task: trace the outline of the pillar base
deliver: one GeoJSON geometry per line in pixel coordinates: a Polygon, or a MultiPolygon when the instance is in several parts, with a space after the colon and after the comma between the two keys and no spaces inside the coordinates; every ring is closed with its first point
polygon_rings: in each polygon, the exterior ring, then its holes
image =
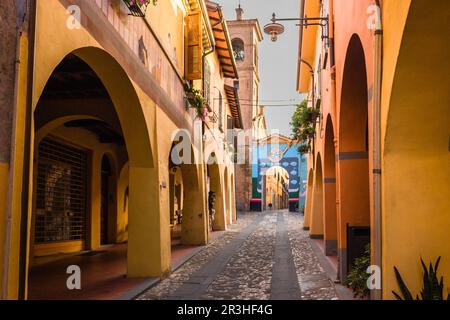
{"type": "Polygon", "coordinates": [[[337,256],[338,252],[337,244],[337,240],[325,240],[325,255],[328,256],[337,256]]]}
{"type": "Polygon", "coordinates": [[[338,250],[339,254],[338,265],[339,278],[342,284],[346,284],[348,268],[347,263],[347,248],[339,248],[338,250]]]}

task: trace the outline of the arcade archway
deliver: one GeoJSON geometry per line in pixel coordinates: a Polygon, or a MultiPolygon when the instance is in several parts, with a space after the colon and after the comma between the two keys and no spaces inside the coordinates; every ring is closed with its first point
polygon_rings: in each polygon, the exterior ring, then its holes
{"type": "MultiPolygon", "coordinates": [[[[41,298],[34,289],[50,298],[54,292],[61,299],[68,298],[58,290],[66,291],[65,280],[57,281],[58,285],[44,291],[42,285],[52,283],[46,274],[50,274],[53,280],[66,277],[65,268],[52,273],[47,265],[67,257],[81,261],[85,251],[100,255],[104,252],[102,245],[128,242],[112,255],[118,259],[117,270],[111,271],[124,276],[156,276],[170,269],[170,258],[165,260],[160,243],[160,230],[158,202],[149,195],[158,189],[157,176],[154,168],[149,134],[139,99],[127,75],[116,61],[106,52],[97,48],[89,47],[79,49],[64,57],[59,64],[49,72],[50,76],[42,92],[36,93],[39,98],[34,111],[34,127],[33,206],[31,220],[30,246],[28,251],[30,269],[39,267],[44,271],[34,278],[33,270],[29,271],[30,298],[41,298]],[[143,251],[142,242],[151,243],[143,251]],[[156,232],[148,233],[149,228],[153,228],[156,232]]],[[[38,65],[39,72],[46,74],[48,66],[38,65]]],[[[87,268],[84,274],[90,274],[87,268]]]]}
{"type": "Polygon", "coordinates": [[[312,199],[314,191],[313,192],[314,174],[314,170],[312,169],[311,168],[308,174],[307,185],[306,203],[305,201],[305,205],[304,220],[303,226],[304,230],[308,230],[310,229],[310,225],[312,210],[312,199]]]}
{"type": "Polygon", "coordinates": [[[313,239],[323,239],[324,233],[324,214],[323,191],[323,179],[322,164],[321,155],[317,154],[316,163],[314,174],[313,185],[313,190],[311,210],[310,231],[310,237],[313,239]]]}
{"type": "Polygon", "coordinates": [[[286,169],[280,166],[273,166],[265,172],[264,179],[264,193],[263,204],[264,210],[280,210],[289,209],[289,174],[286,169]]]}
{"type": "Polygon", "coordinates": [[[205,216],[208,212],[205,210],[206,200],[205,195],[201,183],[201,165],[197,164],[196,153],[189,132],[183,129],[177,129],[172,138],[173,142],[168,155],[168,160],[169,180],[173,180],[172,186],[175,188],[171,193],[169,189],[169,199],[168,208],[170,208],[171,215],[175,218],[175,214],[171,210],[176,208],[175,202],[178,202],[178,211],[177,218],[178,222],[172,221],[173,223],[178,224],[178,243],[185,245],[203,245],[207,243],[207,220],[205,216]],[[176,190],[177,185],[181,190],[176,190]]]}
{"type": "Polygon", "coordinates": [[[449,287],[450,271],[450,239],[449,235],[450,217],[450,188],[449,144],[450,112],[450,55],[447,41],[450,30],[448,20],[450,9],[447,1],[436,1],[416,0],[411,2],[399,48],[395,67],[392,71],[392,84],[387,82],[383,92],[386,96],[385,102],[386,120],[383,155],[383,208],[382,212],[383,266],[383,298],[392,299],[392,290],[398,290],[393,269],[394,265],[398,268],[412,293],[418,293],[422,288],[422,282],[420,278],[420,256],[427,262],[435,262],[438,257],[442,256],[439,270],[445,281],[444,288],[449,287]]]}
{"type": "Polygon", "coordinates": [[[329,256],[336,256],[338,248],[337,237],[338,232],[337,227],[336,193],[336,171],[334,131],[333,124],[330,116],[328,116],[326,124],[325,139],[324,168],[323,188],[324,188],[323,194],[324,198],[324,236],[325,254],[329,256]]]}
{"type": "Polygon", "coordinates": [[[208,206],[210,218],[210,223],[213,231],[222,231],[226,229],[227,217],[227,190],[223,188],[223,181],[225,181],[226,177],[221,178],[220,167],[218,161],[214,152],[210,157],[207,162],[207,168],[209,184],[208,201],[208,206]]]}
{"type": "Polygon", "coordinates": [[[370,209],[369,166],[368,103],[367,75],[365,57],[362,43],[358,35],[353,35],[348,46],[343,76],[339,118],[339,148],[338,152],[339,196],[339,226],[338,235],[341,279],[345,281],[348,272],[355,258],[361,255],[364,251],[364,246],[370,242],[370,209]]]}

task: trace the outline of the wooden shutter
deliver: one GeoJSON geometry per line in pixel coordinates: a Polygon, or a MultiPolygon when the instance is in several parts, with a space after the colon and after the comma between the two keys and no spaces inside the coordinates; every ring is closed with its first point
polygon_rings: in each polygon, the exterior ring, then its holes
{"type": "Polygon", "coordinates": [[[186,80],[197,80],[202,78],[202,18],[201,11],[193,11],[187,15],[186,19],[185,42],[185,76],[186,80]]]}

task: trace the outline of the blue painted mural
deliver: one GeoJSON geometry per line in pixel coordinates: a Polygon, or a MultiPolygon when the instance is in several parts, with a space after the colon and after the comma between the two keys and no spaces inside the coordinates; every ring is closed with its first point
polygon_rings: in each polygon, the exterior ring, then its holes
{"type": "Polygon", "coordinates": [[[253,186],[251,204],[252,210],[257,211],[263,210],[263,196],[265,192],[263,188],[265,173],[271,168],[278,166],[283,168],[289,173],[289,207],[290,211],[302,210],[305,206],[305,202],[307,179],[307,156],[299,153],[296,146],[287,138],[282,136],[271,136],[256,143],[253,148],[252,167],[252,176],[253,186]]]}

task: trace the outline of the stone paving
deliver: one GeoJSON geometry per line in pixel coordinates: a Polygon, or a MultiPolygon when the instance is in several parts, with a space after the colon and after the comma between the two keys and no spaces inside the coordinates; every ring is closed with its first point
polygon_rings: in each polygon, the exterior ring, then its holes
{"type": "Polygon", "coordinates": [[[240,214],[239,220],[218,238],[203,249],[168,277],[141,295],[138,299],[144,300],[155,299],[224,299],[253,300],[286,299],[322,300],[338,299],[333,282],[329,280],[310,244],[307,232],[303,231],[301,215],[284,211],[272,211],[263,213],[252,213],[240,214]]]}
{"type": "Polygon", "coordinates": [[[285,219],[287,219],[288,233],[291,244],[293,257],[297,272],[297,275],[301,290],[302,300],[335,300],[338,298],[333,283],[329,278],[320,264],[316,255],[311,247],[308,233],[303,230],[303,218],[299,215],[285,214],[285,219]]]}
{"type": "Polygon", "coordinates": [[[253,299],[268,300],[270,297],[271,281],[276,230],[276,215],[269,214],[265,216],[256,231],[245,241],[243,245],[230,260],[226,268],[218,275],[216,279],[208,289],[203,298],[208,299],[237,299],[241,300],[248,299],[253,299]]]}

